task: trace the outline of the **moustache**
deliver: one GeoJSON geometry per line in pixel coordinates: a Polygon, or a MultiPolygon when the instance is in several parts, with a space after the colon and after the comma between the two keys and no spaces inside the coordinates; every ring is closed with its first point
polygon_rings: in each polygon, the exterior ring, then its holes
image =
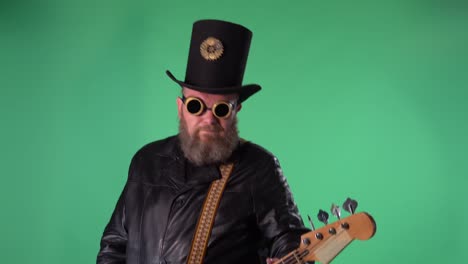
{"type": "Polygon", "coordinates": [[[217,125],[204,125],[206,126],[202,126],[197,129],[198,132],[201,131],[218,132],[222,132],[223,130],[223,128],[221,126],[217,125]]]}

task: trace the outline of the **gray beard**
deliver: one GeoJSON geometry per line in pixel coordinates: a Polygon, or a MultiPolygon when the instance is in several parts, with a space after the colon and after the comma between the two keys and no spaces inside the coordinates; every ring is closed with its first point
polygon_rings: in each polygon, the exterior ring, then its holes
{"type": "Polygon", "coordinates": [[[219,125],[215,125],[207,127],[197,128],[191,136],[187,130],[185,121],[181,117],[179,121],[179,135],[178,135],[184,155],[189,161],[198,166],[225,163],[231,156],[238,144],[239,140],[237,124],[237,116],[231,126],[225,132],[225,136],[214,136],[208,141],[201,141],[199,135],[200,129],[204,129],[223,130],[219,125]]]}

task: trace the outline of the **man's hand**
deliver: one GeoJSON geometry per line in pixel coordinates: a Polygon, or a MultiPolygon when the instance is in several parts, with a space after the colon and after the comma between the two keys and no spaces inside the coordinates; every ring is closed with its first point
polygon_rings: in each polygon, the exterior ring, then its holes
{"type": "Polygon", "coordinates": [[[267,264],[272,264],[280,259],[276,258],[267,258],[266,261],[267,264]]]}

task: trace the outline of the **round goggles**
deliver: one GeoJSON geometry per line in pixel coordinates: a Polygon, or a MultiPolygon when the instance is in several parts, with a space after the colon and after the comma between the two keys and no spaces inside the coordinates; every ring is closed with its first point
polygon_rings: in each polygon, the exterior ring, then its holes
{"type": "Polygon", "coordinates": [[[188,97],[182,96],[182,101],[185,105],[186,110],[190,113],[198,116],[203,114],[207,110],[211,110],[214,116],[218,118],[224,119],[228,118],[231,114],[233,109],[236,105],[236,103],[227,102],[223,101],[216,102],[211,108],[208,108],[202,100],[198,98],[194,97],[188,97]]]}

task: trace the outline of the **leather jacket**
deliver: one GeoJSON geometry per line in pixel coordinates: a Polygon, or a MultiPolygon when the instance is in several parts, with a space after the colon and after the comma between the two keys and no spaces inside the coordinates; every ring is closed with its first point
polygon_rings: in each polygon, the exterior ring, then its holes
{"type": "MultiPolygon", "coordinates": [[[[129,263],[133,264],[166,263],[184,264],[190,249],[198,218],[211,182],[221,177],[217,166],[194,166],[184,158],[176,135],[147,145],[136,153],[131,162],[127,181],[110,220],[103,233],[96,263],[129,263]]],[[[293,199],[288,185],[277,160],[273,155],[259,146],[250,142],[246,142],[239,146],[233,155],[234,168],[223,193],[207,248],[204,263],[264,263],[265,256],[280,257],[299,246],[300,235],[308,231],[304,226],[293,199]]]]}

